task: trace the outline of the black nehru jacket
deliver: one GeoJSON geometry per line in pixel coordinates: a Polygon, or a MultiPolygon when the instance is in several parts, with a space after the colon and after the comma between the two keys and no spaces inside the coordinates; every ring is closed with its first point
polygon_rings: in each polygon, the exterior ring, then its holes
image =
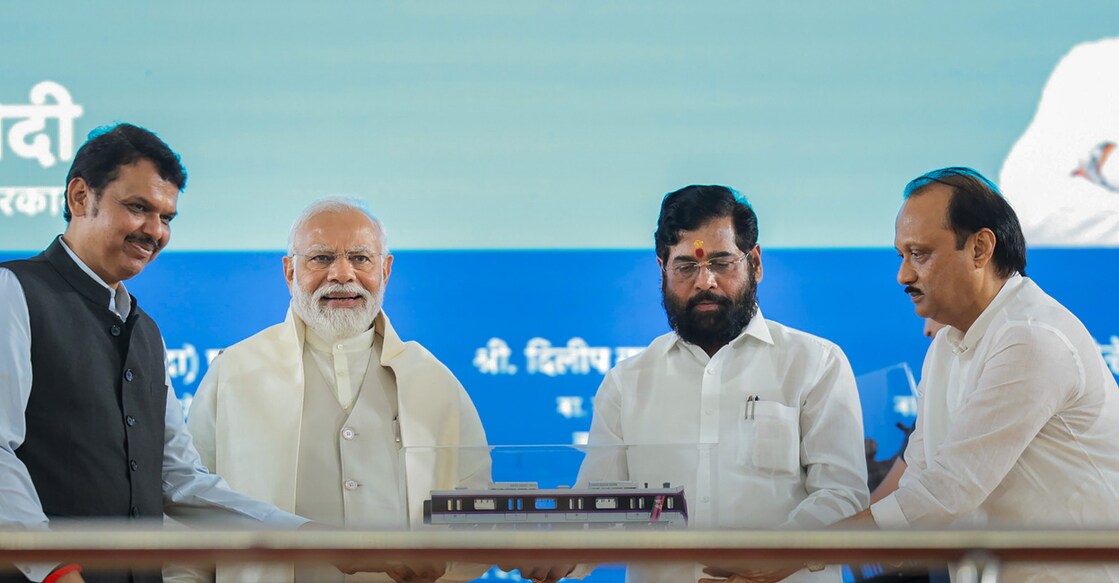
{"type": "MultiPolygon", "coordinates": [[[[32,386],[26,410],[26,437],[15,453],[26,466],[46,515],[51,519],[93,518],[156,519],[162,518],[162,466],[167,389],[165,383],[164,349],[159,330],[153,320],[138,308],[134,297],[130,315],[123,323],[109,308],[110,292],[84,272],[67,253],[59,238],[37,257],[0,264],[14,273],[25,295],[30,319],[32,386]]],[[[159,581],[158,575],[134,573],[102,578],[89,572],[87,581],[159,581]]]]}

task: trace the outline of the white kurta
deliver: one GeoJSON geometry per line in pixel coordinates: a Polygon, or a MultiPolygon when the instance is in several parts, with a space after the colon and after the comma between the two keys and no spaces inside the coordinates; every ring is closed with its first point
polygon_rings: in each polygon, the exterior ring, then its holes
{"type": "MultiPolygon", "coordinates": [[[[580,471],[579,484],[594,480],[624,480],[685,486],[691,528],[703,530],[769,528],[819,528],[859,512],[868,504],[861,410],[853,375],[843,352],[831,342],[765,320],[759,312],[741,335],[710,358],[702,349],[681,340],[674,332],[658,338],[643,352],[618,364],[604,380],[596,396],[587,457],[580,471]]],[[[703,577],[701,565],[687,564],[669,568],[630,566],[626,580],[684,583],[703,577]]],[[[840,581],[838,566],[816,574],[802,571],[787,581],[840,581]]]]}
{"type": "MultiPolygon", "coordinates": [[[[304,369],[305,327],[290,311],[286,320],[225,350],[212,364],[194,398],[188,424],[204,464],[224,477],[234,489],[291,511],[296,508],[298,463],[306,376],[304,369]]],[[[484,487],[490,483],[490,461],[480,420],[470,398],[449,370],[417,343],[401,341],[383,312],[376,323],[384,338],[380,365],[391,370],[396,379],[399,434],[403,455],[409,527],[422,527],[422,505],[432,489],[449,489],[457,486],[484,487]]],[[[291,566],[218,570],[218,581],[292,581],[291,566]]],[[[370,453],[369,464],[380,463],[370,453]]],[[[471,577],[481,574],[468,569],[471,577]]]]}
{"type": "MultiPolygon", "coordinates": [[[[971,526],[989,525],[996,528],[1119,528],[1119,390],[1092,337],[1074,316],[1026,277],[1013,276],[965,334],[946,327],[933,341],[923,367],[917,424],[904,457],[909,464],[896,492],[871,507],[876,523],[883,528],[943,525],[962,521],[971,526]]],[[[1004,581],[1119,581],[1119,567],[1091,567],[1076,571],[1065,564],[1029,566],[1011,565],[1004,568],[1004,581]]]]}

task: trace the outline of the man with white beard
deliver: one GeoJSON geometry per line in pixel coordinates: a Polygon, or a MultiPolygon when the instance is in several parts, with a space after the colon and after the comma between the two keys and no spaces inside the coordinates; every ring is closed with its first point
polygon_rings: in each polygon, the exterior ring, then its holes
{"type": "MultiPolygon", "coordinates": [[[[293,299],[286,320],[226,349],[211,365],[193,401],[188,424],[204,464],[238,490],[318,522],[350,528],[385,530],[406,529],[422,525],[422,505],[431,490],[486,486],[490,480],[490,465],[483,428],[470,398],[449,370],[418,343],[401,341],[381,306],[393,263],[383,226],[358,199],[328,198],[314,202],[294,221],[282,267],[293,299]],[[474,446],[461,451],[446,446],[474,446]]],[[[343,575],[329,565],[218,565],[218,581],[401,581],[468,580],[483,574],[483,567],[409,563],[397,565],[382,573],[343,575]]]]}

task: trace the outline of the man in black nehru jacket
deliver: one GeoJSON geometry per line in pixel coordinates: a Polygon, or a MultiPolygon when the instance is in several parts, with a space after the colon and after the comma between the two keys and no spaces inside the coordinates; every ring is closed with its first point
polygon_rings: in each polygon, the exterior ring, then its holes
{"type": "MultiPolygon", "coordinates": [[[[164,513],[177,518],[200,513],[294,528],[307,521],[231,491],[219,477],[208,473],[198,460],[165,369],[165,348],[158,328],[122,284],[142,271],[167,244],[186,175],[177,155],[153,133],[127,123],[97,131],[78,151],[66,180],[66,231],[37,257],[0,264],[0,528],[45,529],[55,519],[97,518],[161,520],[164,513]]],[[[64,564],[18,564],[21,574],[12,579],[66,583],[84,581],[161,581],[160,572],[81,573],[80,565],[64,564]]]]}

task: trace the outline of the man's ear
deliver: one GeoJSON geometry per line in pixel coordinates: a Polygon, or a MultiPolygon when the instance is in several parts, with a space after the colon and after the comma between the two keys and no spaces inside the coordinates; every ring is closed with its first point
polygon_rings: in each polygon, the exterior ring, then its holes
{"type": "Polygon", "coordinates": [[[390,254],[385,256],[383,263],[383,269],[382,274],[383,278],[382,282],[382,286],[388,282],[391,275],[393,260],[393,255],[390,254]]]}
{"type": "Polygon", "coordinates": [[[289,289],[290,294],[292,291],[292,287],[294,284],[294,261],[292,256],[284,256],[282,259],[284,277],[289,289]]]}
{"type": "Polygon", "coordinates": [[[973,241],[972,246],[973,260],[976,268],[984,268],[992,259],[997,240],[995,235],[991,229],[987,228],[983,228],[971,236],[973,241]]]}
{"type": "Polygon", "coordinates": [[[67,184],[66,195],[67,204],[73,217],[84,216],[91,213],[95,202],[95,194],[84,179],[79,177],[73,179],[67,184]]]}
{"type": "Polygon", "coordinates": [[[763,271],[761,255],[762,251],[760,245],[756,245],[749,254],[752,258],[754,266],[756,282],[761,282],[763,277],[763,271]]]}

